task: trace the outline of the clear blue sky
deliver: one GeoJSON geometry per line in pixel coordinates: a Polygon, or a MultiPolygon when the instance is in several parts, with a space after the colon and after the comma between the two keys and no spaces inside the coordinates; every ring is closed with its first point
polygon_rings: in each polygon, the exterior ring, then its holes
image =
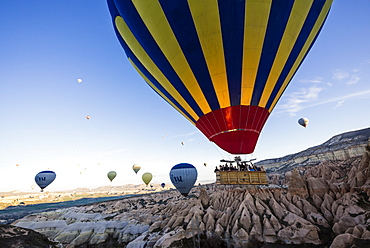
{"type": "MultiPolygon", "coordinates": [[[[140,184],[142,172],[151,172],[154,176],[152,183],[170,183],[168,174],[172,166],[181,162],[192,163],[198,170],[198,182],[215,179],[213,171],[220,159],[233,157],[218,148],[204,137],[194,126],[150,89],[129,63],[115,35],[107,6],[105,1],[77,0],[52,1],[46,0],[14,0],[0,2],[1,13],[0,20],[0,170],[0,192],[13,190],[32,191],[31,186],[35,184],[34,177],[39,171],[50,169],[57,173],[57,178],[47,189],[51,191],[87,187],[97,187],[111,184],[105,174],[114,169],[118,175],[111,185],[140,184]],[[140,164],[142,168],[136,176],[131,168],[134,163],[140,164]],[[76,82],[78,78],[83,79],[81,83],[76,82]],[[90,120],[85,119],[87,115],[91,116],[90,120]]],[[[245,157],[261,160],[278,157],[297,152],[322,143],[338,133],[370,127],[370,27],[370,0],[335,0],[328,18],[318,39],[265,125],[254,153],[245,157]],[[296,123],[301,116],[311,119],[306,129],[296,123]]]]}

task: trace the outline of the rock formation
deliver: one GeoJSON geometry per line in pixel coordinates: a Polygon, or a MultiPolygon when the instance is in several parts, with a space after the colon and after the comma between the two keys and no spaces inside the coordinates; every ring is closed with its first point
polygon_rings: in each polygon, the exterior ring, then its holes
{"type": "Polygon", "coordinates": [[[345,160],[349,158],[361,156],[365,152],[365,147],[369,141],[370,135],[370,128],[365,128],[365,129],[348,132],[337,135],[320,145],[309,148],[301,152],[285,156],[281,158],[268,159],[257,162],[256,165],[264,167],[269,172],[286,172],[297,166],[314,166],[320,164],[321,162],[333,160],[345,160]]]}
{"type": "MultiPolygon", "coordinates": [[[[362,156],[352,157],[342,160],[327,160],[316,166],[298,165],[292,170],[269,178],[277,183],[286,183],[286,187],[277,187],[273,185],[252,188],[239,186],[208,185],[195,187],[186,198],[175,190],[132,197],[124,199],[56,210],[27,216],[12,224],[18,227],[32,229],[43,234],[64,247],[83,247],[113,244],[131,248],[142,247],[154,248],[177,247],[247,247],[251,244],[274,243],[289,245],[321,245],[332,248],[347,247],[369,247],[370,235],[370,146],[366,145],[362,156]]],[[[340,136],[340,140],[344,140],[345,136],[340,136]]]]}
{"type": "Polygon", "coordinates": [[[330,247],[351,247],[347,244],[361,244],[370,241],[370,201],[366,185],[370,185],[370,179],[366,177],[370,169],[370,146],[362,157],[345,160],[339,163],[323,163],[318,166],[304,169],[299,168],[291,172],[289,188],[278,188],[262,187],[251,189],[236,187],[226,190],[220,184],[195,187],[189,197],[185,198],[175,190],[84,206],[57,210],[28,216],[15,222],[14,226],[32,229],[45,235],[66,247],[82,247],[86,245],[106,244],[111,242],[128,247],[179,247],[192,244],[207,248],[207,242],[218,242],[221,246],[227,244],[233,247],[241,247],[253,243],[271,243],[294,244],[331,245],[330,247]]]}
{"type": "Polygon", "coordinates": [[[52,242],[44,235],[29,229],[26,229],[9,225],[0,225],[0,247],[7,248],[57,248],[57,243],[52,242]]]}

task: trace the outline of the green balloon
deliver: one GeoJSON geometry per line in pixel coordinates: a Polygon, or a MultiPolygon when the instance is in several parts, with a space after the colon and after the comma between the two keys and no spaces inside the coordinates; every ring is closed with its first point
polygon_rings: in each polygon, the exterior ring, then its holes
{"type": "Polygon", "coordinates": [[[107,175],[109,179],[111,181],[116,177],[117,173],[114,171],[110,171],[110,173],[109,171],[107,175]]]}
{"type": "Polygon", "coordinates": [[[146,185],[148,185],[152,179],[152,177],[153,177],[151,173],[147,172],[142,175],[142,179],[146,185]]]}

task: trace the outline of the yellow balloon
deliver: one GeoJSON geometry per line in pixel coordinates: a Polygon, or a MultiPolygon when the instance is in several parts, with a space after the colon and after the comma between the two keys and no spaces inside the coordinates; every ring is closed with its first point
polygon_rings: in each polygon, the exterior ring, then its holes
{"type": "Polygon", "coordinates": [[[132,168],[136,174],[137,174],[137,173],[141,168],[138,164],[134,164],[132,167],[132,168]]]}
{"type": "Polygon", "coordinates": [[[143,174],[142,177],[143,182],[147,185],[149,184],[152,179],[153,175],[151,173],[147,172],[143,174]]]}

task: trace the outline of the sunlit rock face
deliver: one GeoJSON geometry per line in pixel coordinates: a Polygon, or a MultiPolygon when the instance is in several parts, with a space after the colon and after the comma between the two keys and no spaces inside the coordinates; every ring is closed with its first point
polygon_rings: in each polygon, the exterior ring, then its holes
{"type": "Polygon", "coordinates": [[[139,196],[118,200],[30,215],[17,221],[13,225],[34,230],[47,236],[64,247],[85,247],[89,245],[120,244],[124,247],[199,247],[244,247],[249,243],[273,243],[297,245],[301,244],[324,245],[328,247],[362,247],[370,241],[370,201],[369,197],[370,173],[370,146],[365,146],[363,155],[339,161],[325,161],[316,166],[298,166],[283,176],[287,183],[286,187],[266,187],[246,188],[218,185],[208,185],[195,187],[188,197],[184,197],[175,190],[139,196]]]}
{"type": "Polygon", "coordinates": [[[269,159],[260,161],[255,165],[263,166],[269,172],[285,173],[295,167],[300,166],[314,166],[320,164],[321,162],[333,160],[344,160],[355,157],[362,156],[365,151],[365,147],[369,141],[370,135],[370,127],[365,129],[359,130],[344,133],[337,135],[320,145],[312,147],[300,152],[279,158],[269,159]]]}

